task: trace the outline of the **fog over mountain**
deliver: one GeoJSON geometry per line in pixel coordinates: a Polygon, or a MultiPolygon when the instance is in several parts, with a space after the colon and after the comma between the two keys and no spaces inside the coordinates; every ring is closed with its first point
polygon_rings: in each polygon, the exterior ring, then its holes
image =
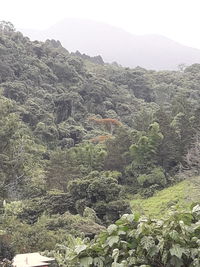
{"type": "Polygon", "coordinates": [[[101,55],[105,61],[110,63],[115,61],[123,66],[130,67],[140,66],[149,69],[155,69],[159,70],[166,69],[172,70],[177,68],[178,65],[183,63],[187,65],[195,63],[200,63],[200,50],[195,48],[187,47],[161,35],[134,35],[123,30],[103,23],[81,19],[66,19],[45,30],[41,31],[24,29],[20,30],[32,40],[39,40],[43,41],[47,39],[53,39],[60,40],[64,47],[71,52],[80,51],[81,53],[85,53],[91,56],[101,55]]]}

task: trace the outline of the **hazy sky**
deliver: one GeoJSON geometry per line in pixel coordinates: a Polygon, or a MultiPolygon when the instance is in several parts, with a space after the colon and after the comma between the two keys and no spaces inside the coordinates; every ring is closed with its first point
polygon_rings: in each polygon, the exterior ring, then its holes
{"type": "Polygon", "coordinates": [[[124,29],[132,33],[139,34],[161,34],[184,44],[195,47],[200,48],[200,0],[0,0],[0,20],[7,20],[13,22],[16,28],[21,28],[44,29],[65,18],[85,18],[104,22],[124,29]]]}

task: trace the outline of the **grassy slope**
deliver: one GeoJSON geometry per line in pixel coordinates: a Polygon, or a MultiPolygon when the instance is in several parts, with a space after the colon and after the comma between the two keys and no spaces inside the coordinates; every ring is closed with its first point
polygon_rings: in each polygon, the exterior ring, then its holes
{"type": "Polygon", "coordinates": [[[158,218],[163,216],[167,216],[171,211],[179,210],[177,211],[189,210],[191,206],[192,202],[198,202],[200,199],[200,177],[194,177],[187,180],[181,182],[175,185],[158,192],[154,196],[147,199],[143,199],[139,198],[131,200],[131,205],[133,212],[135,211],[145,215],[149,215],[152,217],[158,218]]]}

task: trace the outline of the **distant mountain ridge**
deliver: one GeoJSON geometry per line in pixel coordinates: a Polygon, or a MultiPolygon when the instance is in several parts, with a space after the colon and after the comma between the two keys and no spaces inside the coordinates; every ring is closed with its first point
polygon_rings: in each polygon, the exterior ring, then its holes
{"type": "Polygon", "coordinates": [[[165,70],[163,69],[176,70],[179,64],[184,64],[189,65],[195,63],[200,63],[200,50],[198,49],[185,46],[163,36],[157,35],[134,35],[123,30],[103,23],[81,19],[66,19],[45,30],[41,31],[33,30],[20,30],[32,40],[39,40],[43,41],[47,39],[53,39],[60,40],[64,47],[71,52],[79,51],[92,56],[102,55],[104,62],[116,62],[126,67],[133,67],[140,66],[148,69],[165,70]]]}

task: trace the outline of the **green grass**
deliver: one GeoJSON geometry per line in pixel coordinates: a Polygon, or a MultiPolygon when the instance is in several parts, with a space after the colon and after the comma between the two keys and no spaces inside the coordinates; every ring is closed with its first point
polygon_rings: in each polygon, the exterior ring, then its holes
{"type": "Polygon", "coordinates": [[[194,177],[187,180],[182,181],[175,185],[158,192],[153,196],[147,199],[137,198],[130,201],[131,207],[133,212],[138,212],[143,215],[146,215],[151,217],[158,218],[169,215],[170,212],[175,211],[189,211],[193,202],[198,202],[200,199],[200,177],[194,177]]]}

